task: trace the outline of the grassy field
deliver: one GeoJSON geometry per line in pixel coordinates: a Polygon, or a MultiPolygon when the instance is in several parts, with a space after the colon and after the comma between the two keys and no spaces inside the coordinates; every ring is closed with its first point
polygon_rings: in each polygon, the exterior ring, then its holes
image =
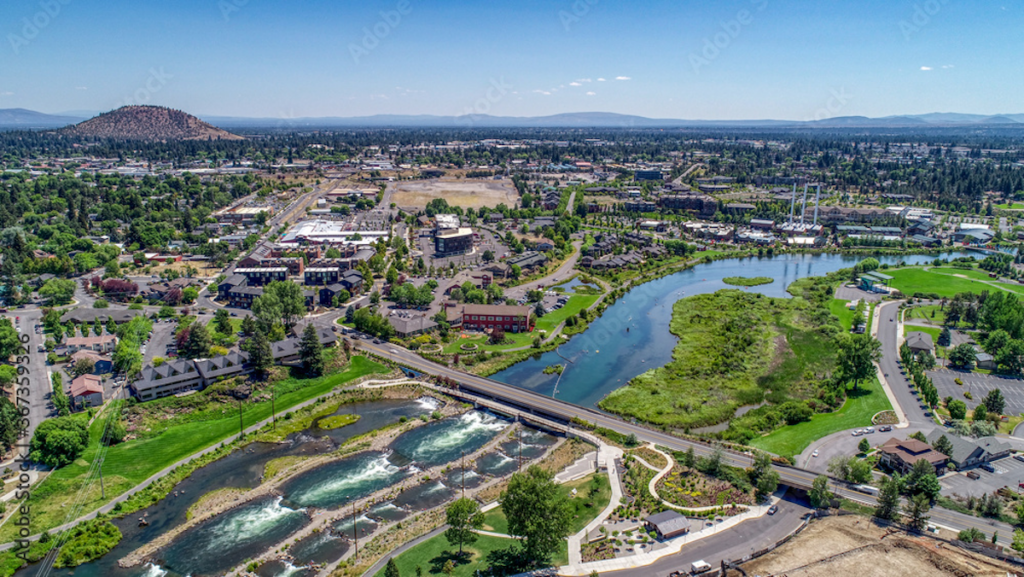
{"type": "MultiPolygon", "coordinates": [[[[611,494],[610,484],[606,474],[596,475],[597,483],[597,491],[593,490],[594,474],[559,486],[560,493],[574,508],[574,520],[571,526],[571,533],[579,532],[603,510],[608,504],[611,494]],[[573,489],[577,489],[577,495],[572,498],[571,493],[573,489]]],[[[500,533],[507,533],[508,527],[507,519],[500,506],[485,513],[484,530],[500,533]]]]}
{"type": "Polygon", "coordinates": [[[944,324],[945,320],[945,316],[944,309],[941,309],[940,305],[924,305],[910,308],[905,314],[905,320],[914,319],[918,319],[934,323],[938,325],[944,324]]]}
{"type": "MultiPolygon", "coordinates": [[[[453,577],[473,577],[477,569],[483,570],[490,566],[486,561],[488,555],[492,552],[516,546],[517,540],[480,535],[475,543],[465,549],[469,558],[457,558],[457,547],[452,546],[445,536],[441,534],[422,543],[394,558],[401,576],[416,576],[416,568],[421,567],[423,575],[444,576],[442,569],[445,562],[450,559],[456,563],[453,577]]],[[[562,541],[561,549],[552,561],[555,566],[568,564],[567,541],[562,541]]],[[[381,569],[374,577],[384,577],[384,569],[381,569]]]]}
{"type": "Polygon", "coordinates": [[[850,301],[846,301],[837,299],[833,299],[830,303],[830,312],[839,319],[840,323],[844,329],[848,332],[852,329],[852,325],[854,316],[854,311],[849,309],[847,305],[850,301]]]}
{"type": "MultiPolygon", "coordinates": [[[[103,465],[106,499],[101,498],[99,485],[94,474],[90,476],[91,463],[101,454],[101,439],[105,419],[96,419],[90,427],[90,444],[74,463],[55,471],[33,490],[29,502],[32,512],[32,534],[37,533],[70,520],[66,518],[75,502],[81,503],[80,515],[90,511],[170,465],[223,440],[239,430],[238,412],[229,411],[216,420],[167,419],[158,434],[121,443],[106,450],[103,465]]],[[[279,393],[276,402],[277,410],[281,412],[307,400],[328,392],[338,385],[371,373],[386,372],[384,367],[363,357],[354,357],[347,370],[315,379],[286,379],[277,384],[279,393]]],[[[271,415],[270,401],[247,404],[242,419],[246,428],[271,415]]],[[[0,543],[14,539],[16,529],[13,524],[6,524],[0,530],[0,543]]]]}
{"type": "Polygon", "coordinates": [[[878,412],[893,409],[877,378],[862,384],[859,393],[851,392],[844,406],[834,413],[816,414],[808,421],[779,429],[763,437],[753,440],[750,444],[756,447],[775,454],[785,456],[792,456],[800,453],[813,441],[833,433],[847,429],[871,425],[871,417],[878,412]]]}
{"type": "Polygon", "coordinates": [[[1004,210],[1024,210],[1024,203],[1016,202],[1012,204],[1008,203],[997,205],[993,208],[1004,210]]]}
{"type": "Polygon", "coordinates": [[[925,293],[933,293],[943,297],[953,297],[958,293],[992,291],[1003,289],[1019,295],[1024,295],[1024,285],[1018,285],[998,282],[989,278],[986,272],[972,269],[958,269],[950,267],[937,268],[926,271],[918,267],[899,269],[891,269],[883,272],[893,277],[891,285],[908,296],[918,292],[925,293]],[[970,278],[961,278],[952,275],[962,275],[970,278]]]}

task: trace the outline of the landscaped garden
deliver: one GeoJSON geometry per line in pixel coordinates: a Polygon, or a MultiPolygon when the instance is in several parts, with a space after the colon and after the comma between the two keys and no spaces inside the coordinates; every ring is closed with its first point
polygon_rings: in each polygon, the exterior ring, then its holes
{"type": "Polygon", "coordinates": [[[753,504],[754,500],[752,494],[738,490],[730,483],[709,476],[696,470],[677,464],[670,472],[657,483],[656,488],[660,497],[680,507],[694,508],[714,506],[719,507],[730,504],[753,504]]]}

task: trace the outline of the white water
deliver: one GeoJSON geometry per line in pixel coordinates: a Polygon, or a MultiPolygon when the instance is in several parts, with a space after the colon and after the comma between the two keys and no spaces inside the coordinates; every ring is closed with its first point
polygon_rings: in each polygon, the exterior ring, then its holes
{"type": "Polygon", "coordinates": [[[336,477],[322,481],[315,486],[291,496],[294,501],[301,503],[314,503],[339,493],[355,492],[360,486],[386,480],[400,473],[402,469],[391,464],[386,456],[382,455],[367,463],[366,467],[349,475],[336,477]]]}
{"type": "Polygon", "coordinates": [[[303,509],[296,510],[281,505],[282,497],[278,497],[274,500],[257,509],[251,509],[232,517],[227,517],[224,522],[217,526],[215,531],[206,546],[206,550],[213,550],[239,542],[243,542],[262,537],[265,532],[274,526],[283,518],[303,512],[303,509]]]}
{"type": "Polygon", "coordinates": [[[481,433],[489,434],[499,432],[505,428],[506,423],[489,414],[477,411],[466,413],[458,418],[457,425],[444,430],[443,434],[433,435],[428,435],[421,444],[414,449],[412,457],[416,460],[421,460],[422,456],[440,453],[454,449],[463,445],[470,439],[481,433]]]}
{"type": "Polygon", "coordinates": [[[423,495],[427,495],[439,492],[447,489],[443,482],[437,481],[432,487],[424,492],[423,495]]]}
{"type": "MultiPolygon", "coordinates": [[[[334,529],[343,536],[351,537],[353,525],[351,517],[350,517],[345,520],[334,525],[334,529]]],[[[356,519],[356,522],[359,527],[365,527],[369,524],[377,525],[377,521],[375,521],[363,514],[356,519]]]]}
{"type": "Polygon", "coordinates": [[[513,461],[513,459],[507,455],[501,452],[496,452],[496,454],[500,457],[499,462],[499,464],[507,462],[513,461]]]}
{"type": "Polygon", "coordinates": [[[403,508],[399,507],[391,502],[388,502],[381,505],[376,506],[370,509],[371,513],[379,514],[385,511],[405,511],[403,508]]]}
{"type": "Polygon", "coordinates": [[[145,566],[146,570],[141,577],[163,577],[168,574],[168,571],[157,565],[150,563],[146,563],[145,566]]]}
{"type": "Polygon", "coordinates": [[[276,577],[289,577],[304,571],[304,568],[295,566],[287,561],[283,561],[284,566],[284,571],[276,577]]]}
{"type": "Polygon", "coordinates": [[[440,403],[435,399],[431,397],[422,397],[416,400],[416,405],[420,408],[431,412],[441,407],[440,403]]]}

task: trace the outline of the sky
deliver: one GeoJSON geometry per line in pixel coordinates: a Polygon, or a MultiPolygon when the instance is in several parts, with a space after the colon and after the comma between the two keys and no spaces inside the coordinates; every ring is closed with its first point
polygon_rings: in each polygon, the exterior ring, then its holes
{"type": "Polygon", "coordinates": [[[532,116],[597,111],[676,119],[765,119],[806,120],[859,115],[874,117],[935,112],[1024,113],[1024,3],[1019,0],[855,0],[734,0],[722,1],[522,0],[456,1],[432,0],[293,0],[289,2],[270,0],[5,0],[0,7],[0,108],[24,108],[49,113],[110,110],[125,104],[157,104],[200,115],[278,118],[399,114],[532,116]]]}

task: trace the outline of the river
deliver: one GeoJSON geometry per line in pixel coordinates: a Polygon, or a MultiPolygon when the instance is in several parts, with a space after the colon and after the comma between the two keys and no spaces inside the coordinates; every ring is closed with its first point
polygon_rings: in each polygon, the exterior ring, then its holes
{"type": "MultiPolygon", "coordinates": [[[[721,279],[734,276],[774,278],[771,284],[743,289],[775,297],[790,297],[785,288],[799,278],[824,275],[854,265],[867,257],[836,254],[804,254],[719,260],[691,268],[636,287],[610,307],[581,334],[573,337],[555,352],[548,352],[519,363],[491,376],[493,379],[586,407],[595,407],[602,398],[640,374],[669,363],[677,339],[669,332],[673,304],[681,298],[735,287],[725,284],[721,279]],[[545,366],[566,363],[563,357],[571,361],[560,375],[542,373],[545,366]]],[[[883,264],[921,264],[933,262],[937,255],[905,255],[897,257],[876,257],[883,264]]],[[[941,259],[965,254],[958,252],[938,255],[941,259]]]]}

